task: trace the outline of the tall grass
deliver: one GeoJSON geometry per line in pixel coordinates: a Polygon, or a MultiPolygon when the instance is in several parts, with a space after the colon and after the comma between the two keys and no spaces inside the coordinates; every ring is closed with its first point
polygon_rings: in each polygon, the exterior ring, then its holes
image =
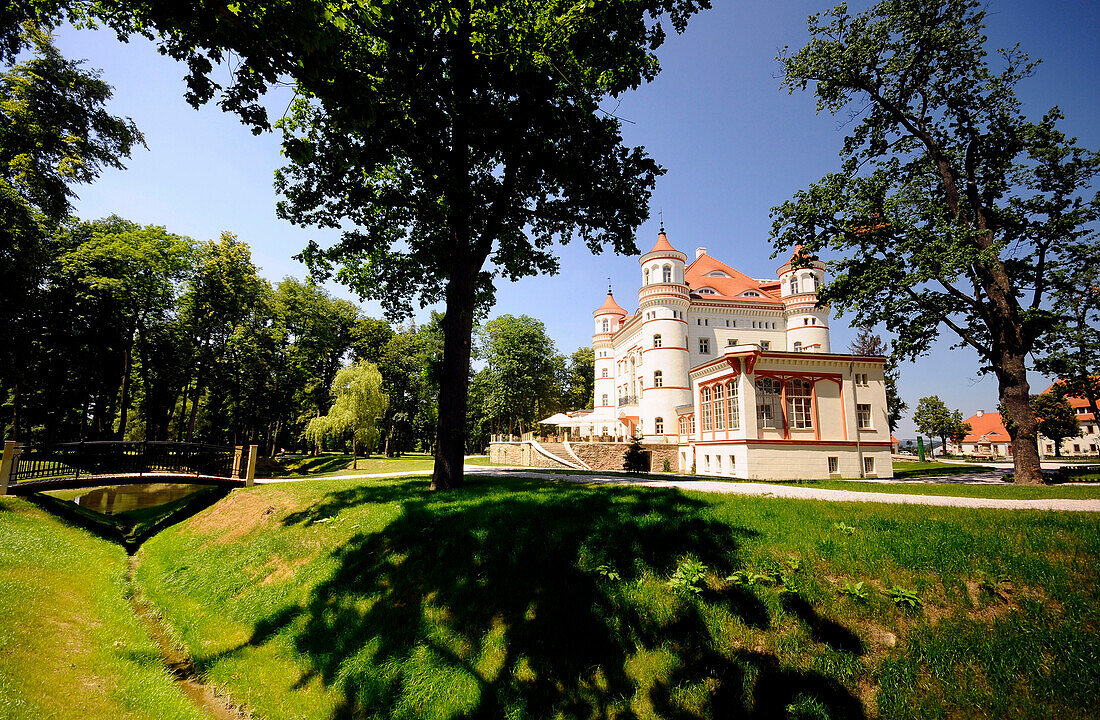
{"type": "Polygon", "coordinates": [[[138,580],[177,631],[204,674],[264,718],[627,717],[631,718],[826,717],[1094,717],[1100,710],[1100,664],[1094,662],[1100,611],[1096,573],[1100,523],[1087,515],[826,503],[518,480],[473,479],[461,493],[432,494],[417,480],[379,482],[329,481],[246,489],[145,543],[138,580]],[[890,594],[917,597],[916,608],[896,603],[890,594]],[[841,592],[860,583],[862,595],[841,592]]]}

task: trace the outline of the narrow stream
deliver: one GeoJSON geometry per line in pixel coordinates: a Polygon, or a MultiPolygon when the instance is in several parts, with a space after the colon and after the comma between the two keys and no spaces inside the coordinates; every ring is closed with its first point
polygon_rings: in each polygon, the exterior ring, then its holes
{"type": "Polygon", "coordinates": [[[126,579],[130,597],[130,606],[157,644],[164,664],[172,674],[178,686],[191,701],[213,720],[247,720],[252,717],[250,713],[234,704],[226,697],[218,693],[212,685],[204,684],[198,674],[192,659],[185,651],[174,643],[166,627],[152,606],[139,594],[134,578],[139,561],[136,554],[130,556],[126,579]]]}

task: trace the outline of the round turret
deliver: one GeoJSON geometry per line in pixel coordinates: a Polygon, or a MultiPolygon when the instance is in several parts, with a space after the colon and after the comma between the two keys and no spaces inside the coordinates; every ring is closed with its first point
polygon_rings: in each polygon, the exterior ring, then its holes
{"type": "Polygon", "coordinates": [[[785,311],[787,327],[787,351],[825,353],[831,352],[828,327],[829,311],[828,306],[819,306],[817,293],[824,280],[825,264],[805,251],[799,244],[790,258],[777,272],[780,281],[781,295],[785,311]]]}
{"type": "Polygon", "coordinates": [[[593,314],[595,325],[593,339],[595,381],[594,386],[594,405],[595,409],[614,407],[616,402],[615,385],[615,361],[612,349],[612,338],[620,328],[627,313],[614,299],[610,287],[604,302],[593,314]]]}
{"type": "Polygon", "coordinates": [[[665,231],[661,228],[655,246],[640,258],[644,281],[639,291],[639,309],[642,319],[639,343],[642,347],[642,380],[638,414],[642,420],[642,430],[646,438],[658,440],[678,435],[677,407],[691,402],[691,392],[687,380],[690,360],[685,341],[690,298],[684,275],[687,256],[669,244],[665,231]]]}

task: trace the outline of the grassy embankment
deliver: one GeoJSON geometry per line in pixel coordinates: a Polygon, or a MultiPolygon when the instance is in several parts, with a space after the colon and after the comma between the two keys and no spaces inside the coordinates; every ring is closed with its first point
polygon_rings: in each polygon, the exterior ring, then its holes
{"type": "Polygon", "coordinates": [[[474,479],[459,493],[430,494],[422,477],[410,480],[306,482],[244,490],[146,542],[137,579],[168,619],[206,677],[265,718],[456,717],[890,717],[1096,717],[1100,710],[1100,518],[1090,515],[827,503],[505,479],[474,479]],[[904,606],[908,589],[920,605],[904,606]]]}
{"type": "Polygon", "coordinates": [[[11,720],[111,718],[200,720],[204,717],[179,691],[161,662],[157,646],[129,609],[125,576],[128,559],[123,547],[66,524],[23,499],[0,496],[0,717],[11,720]]]}
{"type": "MultiPolygon", "coordinates": [[[[430,455],[419,453],[412,453],[394,458],[387,458],[383,456],[359,457],[354,468],[351,454],[337,454],[327,453],[318,456],[304,455],[285,455],[274,459],[285,470],[276,476],[289,478],[308,477],[321,477],[334,475],[429,471],[434,467],[434,458],[430,455]]],[[[488,456],[472,456],[466,458],[466,464],[475,465],[489,465],[488,456]]]]}

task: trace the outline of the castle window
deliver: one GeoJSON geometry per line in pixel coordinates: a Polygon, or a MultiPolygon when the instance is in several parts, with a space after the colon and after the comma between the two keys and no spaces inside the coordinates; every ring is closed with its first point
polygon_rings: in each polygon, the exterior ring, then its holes
{"type": "Polygon", "coordinates": [[[702,417],[702,431],[710,431],[712,427],[712,415],[711,392],[709,387],[704,387],[701,392],[701,399],[700,401],[702,417]]]}
{"type": "Polygon", "coordinates": [[[655,434],[664,434],[664,424],[663,417],[656,417],[654,421],[654,430],[655,434]]]}
{"type": "Polygon", "coordinates": [[[606,333],[607,332],[609,332],[610,327],[609,320],[605,318],[602,322],[602,331],[606,333]]]}
{"type": "Polygon", "coordinates": [[[839,474],[839,457],[835,456],[830,456],[827,458],[828,464],[828,472],[831,474],[839,474]]]}
{"type": "Polygon", "coordinates": [[[812,385],[805,380],[795,379],[789,381],[787,385],[787,405],[789,422],[792,428],[803,429],[812,428],[812,385]]]}
{"type": "Polygon", "coordinates": [[[760,378],[755,381],[757,396],[757,418],[759,427],[766,429],[774,429],[780,427],[782,409],[780,404],[781,394],[781,386],[779,381],[769,378],[760,378]]]}
{"type": "Polygon", "coordinates": [[[608,369],[603,367],[601,377],[603,378],[607,378],[608,376],[608,369]]]}
{"type": "Polygon", "coordinates": [[[819,289],[820,285],[820,280],[818,276],[814,275],[813,278],[813,284],[814,290],[816,293],[819,289]]]}
{"type": "Polygon", "coordinates": [[[724,385],[719,384],[714,387],[714,430],[721,430],[725,428],[725,412],[724,385]]]}
{"type": "Polygon", "coordinates": [[[644,285],[648,285],[650,280],[650,272],[648,268],[645,268],[644,271],[643,275],[644,281],[644,285]]]}
{"type": "Polygon", "coordinates": [[[761,340],[760,345],[762,351],[769,351],[770,349],[770,341],[762,341],[761,340]]]}
{"type": "Polygon", "coordinates": [[[799,288],[798,277],[792,276],[790,280],[790,294],[799,294],[799,288]]]}
{"type": "Polygon", "coordinates": [[[672,267],[669,265],[664,265],[662,271],[662,278],[664,283],[668,283],[672,282],[672,267]]]}
{"type": "MultiPolygon", "coordinates": [[[[728,383],[727,402],[727,409],[728,425],[729,429],[734,430],[739,429],[738,382],[734,379],[728,383]]],[[[731,461],[731,470],[732,468],[732,459],[731,461]]]]}
{"type": "Polygon", "coordinates": [[[693,435],[695,434],[696,430],[695,415],[690,415],[688,420],[689,428],[689,433],[693,435]]]}
{"type": "Polygon", "coordinates": [[[658,348],[662,347],[662,338],[661,334],[653,334],[653,347],[658,348]]]}
{"type": "Polygon", "coordinates": [[[857,404],[857,427],[861,430],[867,430],[872,429],[871,420],[871,404],[857,404]]]}
{"type": "Polygon", "coordinates": [[[608,395],[606,394],[602,394],[601,399],[601,405],[606,406],[609,404],[608,401],[608,395]]]}
{"type": "Polygon", "coordinates": [[[727,347],[737,346],[737,339],[735,338],[729,338],[727,341],[727,347]]]}
{"type": "Polygon", "coordinates": [[[700,354],[709,354],[709,338],[700,338],[699,343],[699,350],[700,354]]]}
{"type": "Polygon", "coordinates": [[[802,352],[803,348],[802,343],[800,342],[796,342],[793,344],[793,348],[794,352],[802,352]]]}
{"type": "Polygon", "coordinates": [[[663,372],[659,370],[654,372],[654,387],[663,387],[663,372]]]}

